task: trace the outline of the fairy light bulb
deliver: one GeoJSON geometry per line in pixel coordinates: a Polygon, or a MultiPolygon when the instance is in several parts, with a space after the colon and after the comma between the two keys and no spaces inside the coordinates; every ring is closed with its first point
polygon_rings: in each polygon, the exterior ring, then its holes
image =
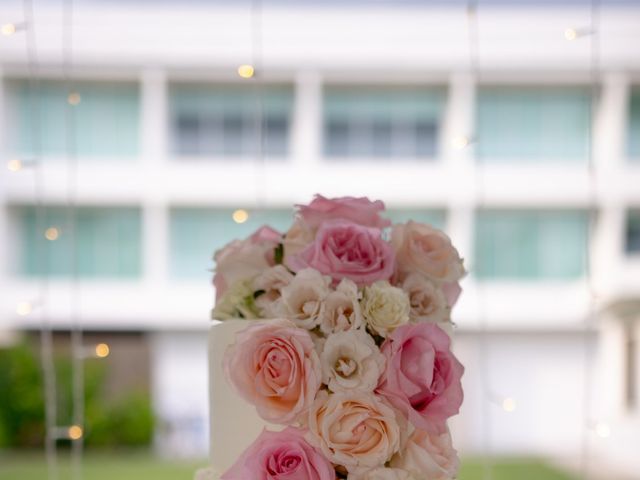
{"type": "Polygon", "coordinates": [[[95,353],[98,358],[105,358],[109,355],[110,351],[108,344],[104,343],[100,343],[95,346],[95,353]]]}
{"type": "Polygon", "coordinates": [[[242,78],[249,79],[253,77],[255,73],[254,67],[252,65],[248,64],[243,64],[238,67],[237,71],[238,75],[242,78]]]}
{"type": "Polygon", "coordinates": [[[17,304],[16,309],[16,313],[20,316],[25,316],[29,315],[32,311],[32,306],[30,302],[26,301],[22,301],[17,304]]]}
{"type": "Polygon", "coordinates": [[[81,95],[77,92],[72,92],[68,94],[67,100],[70,105],[75,106],[79,105],[81,102],[81,95]]]}
{"type": "Polygon", "coordinates": [[[44,235],[46,239],[50,241],[54,241],[58,239],[60,234],[58,228],[54,227],[51,227],[47,228],[44,235]]]}
{"type": "Polygon", "coordinates": [[[236,223],[240,224],[244,223],[248,220],[249,216],[249,214],[246,210],[242,209],[238,209],[233,212],[232,217],[233,221],[236,223]]]}
{"type": "Polygon", "coordinates": [[[17,29],[15,24],[11,23],[5,23],[7,24],[3,24],[0,28],[2,35],[6,36],[10,36],[16,33],[17,29]]]}
{"type": "Polygon", "coordinates": [[[517,405],[515,399],[511,398],[512,397],[508,397],[503,400],[502,405],[503,410],[508,413],[513,413],[516,409],[517,405]]]}
{"type": "Polygon", "coordinates": [[[453,138],[452,143],[454,147],[455,148],[461,150],[465,148],[470,144],[470,140],[467,136],[463,135],[460,135],[453,138]]]}
{"type": "Polygon", "coordinates": [[[564,36],[566,40],[571,41],[576,40],[578,37],[578,33],[576,29],[574,28],[567,28],[564,33],[564,36]]]}
{"type": "Polygon", "coordinates": [[[78,425],[73,425],[69,427],[67,432],[68,434],[69,439],[74,440],[79,440],[83,435],[83,428],[78,425]]]}
{"type": "Polygon", "coordinates": [[[17,172],[22,169],[22,164],[21,160],[17,159],[12,159],[7,162],[7,169],[12,172],[17,172]]]}
{"type": "Polygon", "coordinates": [[[605,422],[599,422],[595,425],[594,429],[597,436],[604,439],[610,437],[611,433],[611,429],[609,425],[605,422]]]}

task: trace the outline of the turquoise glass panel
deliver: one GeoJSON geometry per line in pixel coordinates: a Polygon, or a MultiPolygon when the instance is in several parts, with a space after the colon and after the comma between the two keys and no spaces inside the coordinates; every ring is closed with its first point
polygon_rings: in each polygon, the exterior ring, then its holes
{"type": "Polygon", "coordinates": [[[232,220],[233,209],[187,208],[172,208],[170,218],[170,270],[172,277],[183,278],[205,279],[210,276],[213,268],[213,253],[234,239],[243,239],[249,236],[262,225],[268,225],[281,232],[285,232],[291,226],[293,219],[293,210],[249,210],[249,219],[240,225],[232,220]]]}
{"type": "Polygon", "coordinates": [[[172,144],[172,152],[177,155],[192,156],[248,156],[257,155],[261,152],[271,156],[286,156],[288,152],[293,99],[292,88],[284,86],[269,86],[258,89],[246,86],[186,84],[177,84],[170,87],[170,117],[172,144]]]}
{"type": "Polygon", "coordinates": [[[12,150],[23,157],[32,157],[40,153],[44,156],[63,157],[74,153],[81,158],[95,158],[106,157],[113,159],[135,157],[139,151],[139,127],[140,119],[138,86],[134,84],[120,83],[81,82],[73,85],[73,91],[80,95],[80,103],[72,107],[68,102],[69,88],[60,81],[43,81],[33,84],[23,81],[8,81],[9,103],[15,120],[10,138],[12,150]]]}
{"type": "Polygon", "coordinates": [[[547,279],[568,279],[580,277],[585,273],[588,227],[588,216],[586,212],[578,211],[482,211],[477,213],[476,222],[475,261],[475,275],[482,279],[520,279],[524,280],[547,279]]]}
{"type": "Polygon", "coordinates": [[[636,88],[632,90],[629,109],[628,140],[628,155],[631,160],[636,162],[640,162],[640,88],[636,88]]]}
{"type": "Polygon", "coordinates": [[[480,88],[477,104],[477,141],[476,154],[482,162],[500,161],[519,162],[546,161],[588,162],[589,148],[591,98],[588,91],[582,88],[496,88],[480,88]]]}
{"type": "Polygon", "coordinates": [[[81,207],[74,210],[69,210],[63,207],[45,207],[40,215],[35,207],[18,207],[17,212],[20,228],[20,273],[29,276],[41,276],[45,274],[53,276],[72,276],[75,269],[79,277],[88,278],[112,277],[117,278],[132,278],[140,276],[142,271],[141,230],[141,216],[139,208],[97,208],[81,207]],[[45,239],[44,232],[49,228],[56,228],[60,234],[55,241],[45,239]]]}
{"type": "Polygon", "coordinates": [[[324,129],[324,152],[328,157],[351,158],[361,157],[386,159],[397,158],[435,158],[438,153],[438,141],[447,91],[443,88],[338,87],[334,86],[325,89],[323,101],[324,129]]]}

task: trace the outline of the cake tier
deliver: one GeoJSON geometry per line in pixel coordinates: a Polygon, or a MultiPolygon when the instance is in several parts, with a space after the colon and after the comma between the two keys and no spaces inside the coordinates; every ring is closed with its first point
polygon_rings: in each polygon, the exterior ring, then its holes
{"type": "MultiPolygon", "coordinates": [[[[226,380],[222,366],[225,349],[235,341],[235,333],[249,326],[249,321],[240,319],[213,323],[209,335],[210,410],[210,450],[212,466],[211,478],[216,478],[232,466],[240,455],[258,436],[264,427],[269,425],[257,415],[255,408],[243,400],[233,389],[226,380]]],[[[270,426],[270,429],[278,429],[282,427],[270,426]]]]}

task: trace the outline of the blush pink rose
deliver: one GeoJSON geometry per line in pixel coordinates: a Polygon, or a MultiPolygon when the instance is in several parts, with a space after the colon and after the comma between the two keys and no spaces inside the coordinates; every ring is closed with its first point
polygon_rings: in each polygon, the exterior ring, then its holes
{"type": "Polygon", "coordinates": [[[245,240],[234,240],[214,253],[214,260],[216,264],[213,282],[216,292],[216,300],[219,300],[226,290],[237,281],[249,279],[257,275],[267,268],[275,264],[274,255],[275,249],[282,239],[282,235],[271,227],[263,226],[245,240]]]}
{"type": "Polygon", "coordinates": [[[221,476],[221,480],[335,480],[336,476],[332,464],[317,450],[304,439],[305,431],[297,428],[289,427],[279,432],[263,431],[260,435],[243,453],[233,466],[221,476]]]}
{"type": "Polygon", "coordinates": [[[462,292],[462,289],[459,282],[450,282],[442,284],[442,289],[448,305],[451,309],[456,304],[462,292]]]}
{"type": "Polygon", "coordinates": [[[451,436],[448,431],[440,434],[435,434],[420,430],[415,430],[411,436],[404,449],[392,458],[390,465],[410,472],[418,478],[427,478],[431,480],[451,480],[457,478],[459,463],[458,455],[452,444],[451,436]]]}
{"type": "Polygon", "coordinates": [[[336,284],[344,278],[350,279],[359,286],[371,284],[378,280],[388,280],[393,273],[395,266],[394,253],[390,246],[381,236],[381,230],[376,228],[368,227],[340,220],[324,222],[320,228],[313,243],[291,258],[289,265],[295,272],[310,267],[331,277],[336,284]]]}
{"type": "Polygon", "coordinates": [[[446,419],[458,413],[463,400],[463,393],[461,382],[464,368],[450,350],[450,337],[434,323],[419,323],[402,326],[394,330],[381,347],[382,354],[386,357],[387,363],[376,392],[383,396],[406,416],[410,423],[419,429],[437,433],[446,432],[446,419]]]}
{"type": "Polygon", "coordinates": [[[255,406],[259,415],[268,422],[279,424],[292,424],[308,411],[320,386],[322,376],[319,358],[309,332],[296,326],[288,320],[279,319],[254,323],[236,334],[235,343],[229,346],[225,352],[223,365],[226,377],[242,398],[255,406]]]}
{"type": "Polygon", "coordinates": [[[300,216],[309,227],[316,228],[326,221],[339,219],[370,227],[383,228],[391,225],[390,221],[381,217],[379,212],[383,212],[385,208],[384,204],[381,200],[372,201],[365,197],[343,197],[330,199],[318,194],[309,205],[296,205],[300,216]]]}

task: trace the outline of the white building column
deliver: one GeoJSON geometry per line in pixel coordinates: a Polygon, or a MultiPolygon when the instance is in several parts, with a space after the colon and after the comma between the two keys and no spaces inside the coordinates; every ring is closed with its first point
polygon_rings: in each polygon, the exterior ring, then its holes
{"type": "Polygon", "coordinates": [[[316,167],[322,155],[322,78],[317,72],[300,72],[295,79],[294,109],[292,119],[291,140],[292,138],[291,151],[292,163],[296,168],[303,169],[316,167]]]}

